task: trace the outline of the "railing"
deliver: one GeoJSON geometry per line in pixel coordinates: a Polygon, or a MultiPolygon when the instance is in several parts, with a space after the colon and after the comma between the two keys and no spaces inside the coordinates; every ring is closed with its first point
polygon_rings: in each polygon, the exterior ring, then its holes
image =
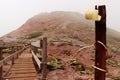
{"type": "Polygon", "coordinates": [[[0,67],[4,65],[4,63],[10,60],[12,60],[13,62],[11,63],[14,63],[14,60],[11,59],[15,59],[14,58],[16,55],[18,59],[18,54],[22,52],[24,49],[22,49],[10,55],[4,59],[0,61],[0,67]]]}
{"type": "MultiPolygon", "coordinates": [[[[12,62],[12,63],[11,67],[14,63],[15,57],[18,58],[19,54],[23,52],[21,51],[23,51],[30,46],[26,46],[28,47],[23,47],[23,48],[14,53],[13,53],[4,59],[0,60],[0,80],[3,80],[3,70],[2,70],[4,63],[5,63],[11,60],[12,62]]],[[[2,50],[1,48],[1,50],[0,53],[2,50]]],[[[2,54],[1,52],[0,54],[2,54]]],[[[1,57],[2,57],[2,56],[1,55],[1,57]]]]}
{"type": "Polygon", "coordinates": [[[41,68],[41,62],[38,58],[33,51],[31,51],[34,61],[36,62],[39,68],[40,70],[41,68]]]}
{"type": "Polygon", "coordinates": [[[36,64],[38,69],[37,70],[38,73],[42,71],[42,80],[46,80],[47,72],[46,74],[47,66],[47,39],[45,36],[43,39],[38,42],[34,43],[31,44],[31,51],[33,58],[33,59],[36,64]],[[39,57],[43,60],[41,62],[40,60],[36,55],[37,53],[41,55],[43,57],[39,57]],[[39,45],[38,46],[38,44],[39,44],[39,45]]]}

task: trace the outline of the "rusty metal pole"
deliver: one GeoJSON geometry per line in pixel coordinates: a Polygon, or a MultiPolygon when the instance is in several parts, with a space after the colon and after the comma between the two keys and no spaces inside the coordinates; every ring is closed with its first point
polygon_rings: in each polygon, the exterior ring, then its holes
{"type": "Polygon", "coordinates": [[[42,61],[42,80],[48,80],[46,79],[47,75],[47,38],[45,36],[43,39],[43,46],[42,44],[43,48],[42,61]]]}
{"type": "MultiPolygon", "coordinates": [[[[0,80],[2,80],[2,72],[3,74],[2,69],[2,65],[0,68],[0,80]]],[[[0,60],[2,60],[2,48],[0,48],[0,60]]]]}
{"type": "MultiPolygon", "coordinates": [[[[106,6],[104,5],[100,5],[102,6],[98,6],[99,14],[101,16],[101,20],[99,21],[95,21],[95,35],[96,33],[95,38],[96,42],[95,47],[96,48],[95,53],[95,66],[101,69],[106,70],[106,51],[105,47],[102,46],[104,45],[99,44],[98,41],[102,42],[106,47],[106,6]]],[[[95,70],[95,80],[105,80],[105,75],[106,73],[100,70],[96,69],[95,70]]],[[[97,7],[96,8],[97,10],[97,7]]]]}

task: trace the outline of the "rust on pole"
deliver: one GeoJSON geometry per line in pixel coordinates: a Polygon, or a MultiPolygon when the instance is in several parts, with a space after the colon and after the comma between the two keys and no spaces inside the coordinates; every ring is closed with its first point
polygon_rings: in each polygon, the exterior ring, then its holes
{"type": "MultiPolygon", "coordinates": [[[[95,21],[95,35],[96,33],[95,38],[95,42],[96,40],[95,46],[96,50],[95,51],[95,66],[103,70],[106,70],[106,50],[104,46],[99,43],[98,42],[98,41],[102,43],[106,46],[106,6],[104,5],[100,5],[102,6],[98,6],[98,8],[97,7],[96,5],[95,8],[96,10],[97,8],[99,12],[100,17],[101,15],[101,20],[99,21],[95,21]]],[[[95,80],[105,80],[105,75],[106,73],[105,72],[98,69],[95,69],[95,80]]]]}
{"type": "MultiPolygon", "coordinates": [[[[2,65],[0,68],[0,80],[2,80],[2,65]]],[[[0,48],[0,60],[2,60],[2,48],[0,48]]]]}
{"type": "Polygon", "coordinates": [[[42,80],[48,80],[46,79],[47,75],[47,38],[45,36],[43,39],[43,46],[42,44],[43,48],[42,59],[42,80]]]}

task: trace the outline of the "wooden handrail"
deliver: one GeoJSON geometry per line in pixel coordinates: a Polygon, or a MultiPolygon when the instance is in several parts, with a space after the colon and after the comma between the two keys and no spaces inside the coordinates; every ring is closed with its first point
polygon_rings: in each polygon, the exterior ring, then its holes
{"type": "Polygon", "coordinates": [[[31,49],[34,51],[31,51],[32,53],[33,58],[37,64],[40,71],[41,69],[42,71],[41,70],[42,74],[42,80],[46,80],[47,74],[47,39],[45,36],[42,40],[31,43],[31,49]],[[38,52],[41,52],[42,53],[41,57],[42,55],[42,63],[35,54],[38,52]],[[41,67],[41,65],[42,65],[42,66],[41,67]]]}
{"type": "Polygon", "coordinates": [[[33,42],[32,41],[31,46],[37,47],[35,48],[40,48],[40,44],[39,46],[40,41],[35,41],[37,42],[33,42]]]}
{"type": "Polygon", "coordinates": [[[39,68],[40,70],[41,68],[41,63],[42,63],[38,58],[32,50],[31,52],[33,57],[37,64],[39,68]]]}
{"type": "Polygon", "coordinates": [[[4,59],[0,61],[0,67],[3,66],[4,63],[11,59],[18,54],[24,50],[24,48],[10,55],[4,59]]]}

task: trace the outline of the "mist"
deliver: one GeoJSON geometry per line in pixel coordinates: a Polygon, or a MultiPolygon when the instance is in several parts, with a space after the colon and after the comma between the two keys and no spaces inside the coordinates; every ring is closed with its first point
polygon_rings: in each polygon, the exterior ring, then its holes
{"type": "Polygon", "coordinates": [[[70,11],[82,13],[83,15],[85,14],[85,10],[88,8],[94,8],[95,5],[106,5],[107,15],[107,27],[109,27],[118,31],[120,31],[120,27],[118,26],[120,26],[119,22],[120,20],[119,16],[120,12],[119,10],[117,10],[119,6],[119,2],[120,2],[119,0],[115,1],[115,0],[84,0],[85,1],[81,0],[73,0],[75,1],[71,0],[0,0],[0,20],[1,18],[0,23],[1,21],[0,26],[0,36],[2,36],[18,28],[27,21],[27,20],[35,15],[39,14],[40,13],[46,12],[61,11],[70,11]]]}

